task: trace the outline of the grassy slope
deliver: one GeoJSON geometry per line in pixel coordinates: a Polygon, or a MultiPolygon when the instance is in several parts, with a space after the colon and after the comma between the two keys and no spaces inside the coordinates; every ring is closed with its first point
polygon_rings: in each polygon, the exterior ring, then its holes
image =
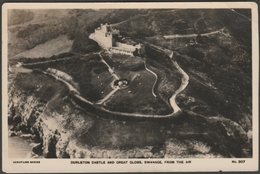
{"type": "Polygon", "coordinates": [[[39,44],[43,43],[65,33],[67,25],[65,19],[69,16],[68,11],[60,10],[56,11],[52,10],[16,10],[16,13],[11,10],[10,15],[8,22],[13,25],[9,25],[9,57],[11,58],[15,55],[22,52],[33,48],[39,44]],[[27,13],[30,13],[30,17],[28,17],[27,13]],[[21,21],[16,22],[18,18],[21,21]]]}
{"type": "Polygon", "coordinates": [[[145,36],[149,36],[148,40],[153,42],[161,46],[175,50],[177,54],[175,57],[180,66],[187,72],[190,77],[190,83],[184,93],[184,94],[177,98],[177,102],[184,108],[188,110],[193,110],[208,116],[213,115],[222,115],[235,121],[240,123],[246,131],[251,128],[251,100],[252,96],[251,91],[251,46],[250,42],[251,36],[250,27],[251,25],[249,21],[238,15],[230,10],[178,10],[174,12],[157,13],[151,10],[149,15],[145,17],[142,16],[127,22],[118,27],[122,29],[128,35],[141,38],[145,36]],[[192,46],[185,46],[192,39],[179,39],[170,41],[166,41],[160,36],[167,34],[204,33],[219,29],[224,27],[227,35],[221,34],[195,39],[199,44],[192,46]],[[151,36],[157,39],[151,41],[151,36]],[[194,30],[187,30],[192,27],[194,30]],[[244,33],[242,36],[238,33],[244,33]]]}
{"type": "Polygon", "coordinates": [[[72,40],[68,40],[67,36],[65,35],[61,35],[56,38],[50,40],[42,44],[40,44],[29,50],[27,50],[14,56],[14,58],[21,58],[23,57],[30,58],[49,57],[63,53],[70,52],[73,42],[72,40]]]}

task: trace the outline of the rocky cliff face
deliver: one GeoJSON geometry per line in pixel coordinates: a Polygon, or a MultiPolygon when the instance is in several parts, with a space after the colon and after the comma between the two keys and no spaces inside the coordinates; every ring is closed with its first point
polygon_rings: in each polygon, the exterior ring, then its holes
{"type": "Polygon", "coordinates": [[[20,134],[31,134],[31,138],[37,143],[32,149],[34,155],[42,156],[51,158],[60,157],[60,158],[69,157],[70,151],[66,148],[72,140],[83,130],[88,130],[88,128],[91,123],[91,119],[80,110],[74,107],[73,106],[68,97],[67,89],[61,84],[47,76],[37,73],[33,74],[19,74],[16,78],[11,86],[11,89],[9,93],[9,109],[8,122],[10,126],[11,135],[20,134]],[[27,83],[32,79],[33,83],[27,83]]]}
{"type": "Polygon", "coordinates": [[[154,121],[113,120],[88,113],[77,106],[70,98],[69,93],[64,85],[48,76],[35,72],[25,74],[18,74],[11,84],[9,92],[9,109],[8,122],[10,129],[10,136],[27,136],[35,142],[32,148],[32,157],[60,158],[151,158],[176,157],[180,158],[187,157],[247,157],[251,156],[251,140],[242,127],[235,122],[223,117],[208,117],[191,112],[185,112],[174,120],[154,121]]]}

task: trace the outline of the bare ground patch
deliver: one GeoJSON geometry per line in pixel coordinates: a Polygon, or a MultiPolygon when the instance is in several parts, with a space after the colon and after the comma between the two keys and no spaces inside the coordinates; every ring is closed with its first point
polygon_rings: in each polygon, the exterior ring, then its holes
{"type": "Polygon", "coordinates": [[[58,37],[57,37],[42,44],[40,44],[33,48],[29,50],[23,52],[15,56],[15,58],[20,58],[22,57],[31,58],[49,57],[70,51],[73,43],[73,41],[68,39],[66,35],[62,35],[58,37]]]}

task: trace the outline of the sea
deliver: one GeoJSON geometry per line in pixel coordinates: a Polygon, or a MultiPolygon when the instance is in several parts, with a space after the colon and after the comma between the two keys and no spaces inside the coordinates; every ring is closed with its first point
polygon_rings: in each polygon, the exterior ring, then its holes
{"type": "Polygon", "coordinates": [[[8,154],[9,158],[31,158],[31,150],[32,148],[30,144],[31,142],[27,139],[17,136],[13,136],[15,137],[8,137],[8,154]]]}

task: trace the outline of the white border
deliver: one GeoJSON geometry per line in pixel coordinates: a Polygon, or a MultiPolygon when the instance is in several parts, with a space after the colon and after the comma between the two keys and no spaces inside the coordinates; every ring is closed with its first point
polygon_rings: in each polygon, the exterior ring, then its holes
{"type": "MultiPolygon", "coordinates": [[[[65,173],[70,172],[152,172],[172,172],[176,171],[183,172],[194,171],[192,172],[203,171],[258,171],[258,148],[258,121],[259,105],[258,101],[259,77],[259,60],[258,11],[257,3],[251,2],[172,2],[170,3],[5,3],[2,7],[2,94],[3,98],[2,103],[2,120],[3,134],[2,155],[3,159],[2,163],[4,172],[24,172],[28,173],[37,172],[61,172],[65,173]],[[74,8],[83,9],[114,9],[119,8],[123,9],[138,8],[146,8],[161,9],[165,8],[184,9],[214,9],[245,8],[252,8],[252,62],[253,74],[252,78],[253,82],[253,130],[253,158],[243,158],[239,159],[247,161],[243,164],[231,163],[232,160],[238,160],[237,158],[205,159],[183,159],[186,160],[191,160],[192,164],[169,164],[157,165],[153,164],[139,165],[123,165],[125,164],[115,165],[108,164],[102,165],[88,165],[90,164],[76,165],[70,164],[71,159],[40,159],[41,164],[12,164],[13,160],[9,160],[7,152],[8,146],[7,140],[8,140],[7,116],[8,108],[8,101],[7,74],[8,70],[7,61],[7,40],[7,9],[72,9],[74,8]]],[[[93,161],[96,159],[85,159],[89,161],[93,161]]],[[[142,159],[143,161],[148,159],[142,159]]]]}

